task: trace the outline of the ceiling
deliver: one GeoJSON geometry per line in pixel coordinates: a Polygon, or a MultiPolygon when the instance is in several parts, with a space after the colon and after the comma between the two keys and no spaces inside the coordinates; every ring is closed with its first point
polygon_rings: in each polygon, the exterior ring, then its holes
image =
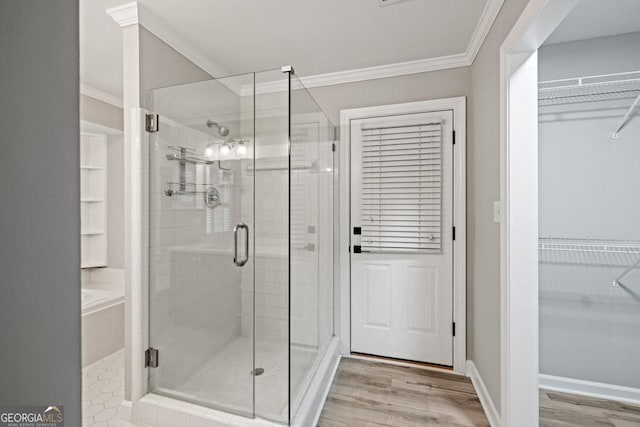
{"type": "Polygon", "coordinates": [[[640,0],[617,0],[613,1],[595,0],[580,0],[577,5],[546,41],[545,44],[552,44],[628,33],[640,31],[640,0]]]}
{"type": "MultiPolygon", "coordinates": [[[[142,0],[142,4],[170,27],[175,34],[229,74],[236,74],[279,67],[291,63],[300,77],[466,53],[487,2],[492,0],[409,0],[381,7],[376,0],[142,0]]],[[[105,12],[106,9],[123,4],[128,0],[80,0],[80,22],[81,82],[85,85],[118,98],[122,98],[122,59],[121,30],[105,12]]]]}

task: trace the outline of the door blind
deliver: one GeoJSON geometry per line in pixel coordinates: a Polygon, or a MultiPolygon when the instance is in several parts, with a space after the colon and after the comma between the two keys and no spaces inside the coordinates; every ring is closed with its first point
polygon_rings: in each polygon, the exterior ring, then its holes
{"type": "Polygon", "coordinates": [[[362,141],[361,220],[361,247],[364,252],[414,252],[442,252],[442,123],[429,118],[429,122],[415,125],[376,127],[374,123],[361,128],[362,141]]]}

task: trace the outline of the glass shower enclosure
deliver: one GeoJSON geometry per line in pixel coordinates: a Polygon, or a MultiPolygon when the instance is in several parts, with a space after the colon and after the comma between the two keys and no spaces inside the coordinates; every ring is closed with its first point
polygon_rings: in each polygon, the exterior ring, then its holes
{"type": "Polygon", "coordinates": [[[157,367],[149,369],[149,391],[158,394],[249,417],[259,417],[287,424],[295,415],[309,383],[333,335],[333,151],[334,128],[292,71],[285,68],[151,90],[149,95],[159,130],[149,135],[149,345],[157,354],[157,367]]]}

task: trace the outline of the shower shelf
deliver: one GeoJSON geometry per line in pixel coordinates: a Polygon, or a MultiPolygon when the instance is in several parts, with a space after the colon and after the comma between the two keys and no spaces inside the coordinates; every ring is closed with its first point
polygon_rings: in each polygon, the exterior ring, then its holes
{"type": "MultiPolygon", "coordinates": [[[[266,171],[285,171],[289,170],[289,166],[258,167],[254,169],[253,167],[247,165],[247,172],[251,173],[255,171],[259,172],[266,171]]],[[[311,162],[311,163],[292,166],[290,169],[294,171],[299,170],[310,170],[313,172],[317,171],[317,162],[311,162]]]]}
{"type": "Polygon", "coordinates": [[[201,190],[196,190],[197,186],[204,186],[211,187],[211,184],[184,182],[186,183],[172,182],[167,182],[168,188],[164,191],[165,195],[169,196],[178,195],[201,194],[206,193],[207,189],[201,190]],[[175,186],[182,186],[186,189],[179,190],[175,190],[171,187],[175,186]],[[187,190],[186,188],[192,188],[187,190]]]}
{"type": "Polygon", "coordinates": [[[173,161],[177,161],[181,163],[200,164],[210,165],[215,163],[215,161],[209,160],[204,159],[192,156],[182,156],[179,154],[167,154],[166,156],[167,160],[173,161]]]}
{"type": "Polygon", "coordinates": [[[538,249],[548,251],[584,252],[610,253],[623,254],[636,254],[640,255],[640,241],[612,240],[586,239],[555,238],[544,237],[538,239],[538,249]]]}

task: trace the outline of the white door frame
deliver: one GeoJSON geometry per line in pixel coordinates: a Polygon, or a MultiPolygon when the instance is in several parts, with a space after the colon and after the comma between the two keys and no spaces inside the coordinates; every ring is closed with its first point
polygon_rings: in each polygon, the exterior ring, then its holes
{"type": "Polygon", "coordinates": [[[336,297],[336,313],[339,320],[337,331],[339,335],[341,355],[351,354],[350,295],[350,179],[350,129],[351,121],[366,118],[448,110],[452,110],[454,119],[453,128],[456,134],[453,157],[454,167],[454,195],[453,224],[456,228],[456,238],[454,242],[453,257],[454,266],[453,277],[453,315],[456,326],[456,334],[454,338],[453,359],[453,370],[464,375],[466,366],[466,96],[442,99],[353,109],[341,110],[340,121],[339,174],[339,237],[338,241],[339,255],[339,272],[338,291],[336,297]]]}
{"type": "Polygon", "coordinates": [[[537,131],[538,125],[537,98],[538,77],[537,72],[537,50],[575,5],[578,0],[530,0],[500,49],[500,108],[501,244],[501,426],[535,427],[539,424],[538,379],[538,261],[537,245],[538,209],[537,131]]]}

